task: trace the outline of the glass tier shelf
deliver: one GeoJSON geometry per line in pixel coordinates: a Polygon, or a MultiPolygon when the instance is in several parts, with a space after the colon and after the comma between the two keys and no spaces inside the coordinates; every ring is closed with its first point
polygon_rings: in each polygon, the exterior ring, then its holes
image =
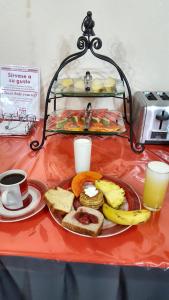
{"type": "Polygon", "coordinates": [[[108,136],[117,135],[121,135],[125,132],[119,132],[121,131],[115,132],[106,132],[90,131],[86,130],[82,131],[76,131],[60,130],[46,130],[46,132],[50,133],[48,134],[49,136],[51,132],[51,136],[53,134],[60,134],[77,135],[85,135],[102,136],[108,136]]]}
{"type": "Polygon", "coordinates": [[[50,133],[74,134],[105,135],[112,135],[116,134],[116,135],[124,133],[126,130],[121,112],[105,109],[94,109],[91,116],[88,124],[88,128],[85,128],[86,122],[89,120],[85,118],[85,110],[65,110],[53,112],[49,117],[47,121],[46,131],[50,133]]]}
{"type": "Polygon", "coordinates": [[[91,80],[90,85],[86,86],[85,81],[86,80],[78,79],[64,79],[56,81],[54,81],[51,90],[51,94],[56,96],[57,97],[115,97],[122,96],[125,92],[124,84],[120,79],[110,78],[109,76],[109,79],[97,79],[91,80]],[[81,82],[81,88],[76,86],[76,82],[80,82],[79,81],[81,82]],[[110,85],[106,87],[106,81],[110,80],[110,85]],[[71,86],[63,86],[71,82],[71,86]]]}
{"type": "Polygon", "coordinates": [[[57,98],[62,97],[114,97],[122,99],[123,97],[123,93],[111,92],[112,93],[104,92],[97,93],[95,92],[79,92],[75,91],[77,92],[67,91],[65,92],[63,91],[59,92],[51,92],[51,94],[57,98]]]}

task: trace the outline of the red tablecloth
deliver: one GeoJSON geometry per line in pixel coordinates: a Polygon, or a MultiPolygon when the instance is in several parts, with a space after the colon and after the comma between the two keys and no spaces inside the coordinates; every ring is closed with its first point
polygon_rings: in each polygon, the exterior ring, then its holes
{"type": "MultiPolygon", "coordinates": [[[[48,211],[47,207],[38,214],[29,219],[23,221],[10,223],[0,223],[0,255],[8,255],[27,256],[52,259],[65,261],[97,263],[105,264],[146,266],[168,268],[169,264],[169,191],[168,191],[163,208],[160,212],[152,214],[151,219],[146,223],[131,227],[130,229],[123,233],[115,236],[101,239],[83,237],[75,235],[61,228],[51,217],[48,211]]],[[[75,173],[74,169],[73,148],[73,136],[57,135],[48,138],[40,151],[32,151],[29,145],[31,141],[38,137],[40,138],[42,129],[40,123],[29,137],[0,137],[0,172],[4,172],[8,169],[19,168],[25,170],[28,174],[28,179],[35,179],[43,182],[49,187],[58,185],[63,180],[72,177],[75,173]]],[[[145,169],[147,162],[151,160],[162,160],[169,163],[169,146],[146,146],[145,151],[141,154],[136,154],[130,150],[130,146],[127,139],[115,137],[92,137],[93,144],[91,169],[98,171],[105,175],[109,175],[117,176],[132,186],[142,198],[145,169]]]]}

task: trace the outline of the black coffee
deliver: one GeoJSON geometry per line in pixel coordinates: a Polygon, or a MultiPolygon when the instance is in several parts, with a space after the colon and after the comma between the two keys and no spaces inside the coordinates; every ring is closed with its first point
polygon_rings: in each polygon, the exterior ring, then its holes
{"type": "Polygon", "coordinates": [[[9,185],[21,182],[25,177],[24,175],[16,173],[12,173],[14,174],[10,174],[3,177],[0,181],[0,183],[5,185],[9,185]]]}

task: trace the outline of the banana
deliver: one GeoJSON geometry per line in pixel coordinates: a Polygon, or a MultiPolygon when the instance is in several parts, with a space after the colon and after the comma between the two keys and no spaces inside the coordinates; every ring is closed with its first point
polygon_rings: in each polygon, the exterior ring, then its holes
{"type": "Polygon", "coordinates": [[[146,222],[150,217],[151,216],[151,212],[145,209],[137,210],[126,211],[124,210],[117,210],[104,203],[102,208],[104,216],[109,220],[113,222],[114,223],[124,225],[136,225],[142,222],[146,222]]]}

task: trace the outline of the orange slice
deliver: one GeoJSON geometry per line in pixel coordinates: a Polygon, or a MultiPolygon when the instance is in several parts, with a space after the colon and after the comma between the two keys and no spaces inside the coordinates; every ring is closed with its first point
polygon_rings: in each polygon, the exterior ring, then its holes
{"type": "Polygon", "coordinates": [[[99,172],[91,171],[87,171],[85,172],[81,172],[74,176],[72,180],[71,187],[72,190],[76,197],[80,197],[79,196],[82,191],[83,186],[85,182],[93,182],[102,178],[102,176],[99,172]]]}

